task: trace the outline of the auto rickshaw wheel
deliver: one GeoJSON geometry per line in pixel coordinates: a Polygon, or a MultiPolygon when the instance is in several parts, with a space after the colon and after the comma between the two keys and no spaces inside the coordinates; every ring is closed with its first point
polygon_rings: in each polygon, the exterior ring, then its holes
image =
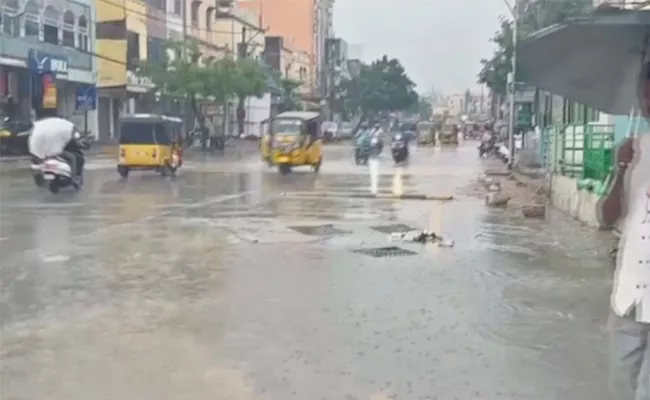
{"type": "Polygon", "coordinates": [[[292,168],[291,169],[291,165],[287,164],[282,164],[278,165],[279,172],[283,175],[286,175],[290,173],[292,168]]]}
{"type": "Polygon", "coordinates": [[[119,175],[123,178],[127,178],[129,174],[129,168],[124,166],[118,166],[117,169],[119,175]]]}

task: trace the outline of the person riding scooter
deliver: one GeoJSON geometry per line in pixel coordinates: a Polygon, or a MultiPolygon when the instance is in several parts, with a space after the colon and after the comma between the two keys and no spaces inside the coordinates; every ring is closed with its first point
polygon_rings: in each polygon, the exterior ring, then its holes
{"type": "Polygon", "coordinates": [[[495,135],[491,134],[493,133],[487,130],[482,133],[481,141],[478,148],[479,152],[479,157],[481,157],[485,154],[487,154],[491,152],[495,149],[496,139],[495,135]]]}
{"type": "Polygon", "coordinates": [[[74,181],[81,185],[83,175],[84,159],[83,151],[90,147],[87,137],[80,134],[72,122],[60,117],[47,117],[35,122],[29,141],[29,150],[32,156],[33,164],[37,164],[48,157],[61,157],[70,167],[70,173],[74,181]]]}
{"type": "Polygon", "coordinates": [[[367,124],[362,124],[358,132],[355,136],[354,153],[354,158],[357,165],[366,163],[370,157],[371,153],[372,141],[372,136],[368,128],[367,124]]]}
{"type": "Polygon", "coordinates": [[[404,133],[398,133],[393,136],[391,143],[391,152],[393,159],[395,163],[399,163],[404,161],[408,159],[409,155],[408,139],[404,133]]]}

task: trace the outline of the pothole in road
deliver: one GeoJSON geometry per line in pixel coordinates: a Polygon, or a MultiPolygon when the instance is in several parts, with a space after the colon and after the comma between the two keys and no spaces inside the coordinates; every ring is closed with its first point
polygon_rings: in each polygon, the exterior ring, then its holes
{"type": "Polygon", "coordinates": [[[404,224],[390,224],[392,225],[374,226],[370,228],[374,230],[385,234],[400,233],[414,231],[415,229],[411,227],[404,224]]]}
{"type": "Polygon", "coordinates": [[[332,236],[342,236],[346,235],[350,233],[349,231],[342,230],[335,227],[331,224],[324,224],[326,225],[308,226],[293,226],[289,228],[295,231],[304,235],[311,236],[323,237],[332,236]]]}
{"type": "Polygon", "coordinates": [[[363,249],[353,250],[354,253],[362,254],[376,258],[399,257],[402,256],[410,256],[418,254],[413,251],[407,250],[399,247],[393,246],[386,246],[388,247],[383,247],[363,249]]]}

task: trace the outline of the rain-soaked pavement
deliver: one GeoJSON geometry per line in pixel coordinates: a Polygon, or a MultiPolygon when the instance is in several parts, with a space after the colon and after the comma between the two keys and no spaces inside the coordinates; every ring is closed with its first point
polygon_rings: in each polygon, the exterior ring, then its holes
{"type": "Polygon", "coordinates": [[[606,399],[604,320],[606,316],[610,279],[607,238],[554,213],[548,222],[525,220],[509,211],[485,209],[482,200],[458,193],[483,170],[471,143],[456,149],[418,149],[410,165],[398,170],[386,158],[380,166],[380,189],[457,195],[453,202],[362,199],[353,195],[369,191],[368,167],[353,166],[348,146],[327,147],[323,168],[318,175],[305,169],[284,177],[262,165],[255,154],[190,161],[175,182],[150,173],[134,174],[125,182],[118,180],[113,161],[99,158],[90,161],[86,188],[80,193],[51,194],[36,190],[25,172],[6,162],[0,168],[1,399],[6,400],[181,400],[230,400],[535,399],[606,399]],[[392,242],[379,229],[391,223],[441,231],[457,243],[453,249],[392,242]],[[377,259],[354,251],[396,245],[414,254],[377,259]]]}

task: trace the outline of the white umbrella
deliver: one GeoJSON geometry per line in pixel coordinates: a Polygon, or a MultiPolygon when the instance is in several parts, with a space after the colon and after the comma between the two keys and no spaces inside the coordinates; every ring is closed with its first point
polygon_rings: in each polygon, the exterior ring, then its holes
{"type": "Polygon", "coordinates": [[[70,140],[72,139],[75,131],[75,125],[71,122],[62,118],[55,117],[51,118],[46,118],[35,122],[29,140],[29,153],[41,159],[51,156],[55,156],[61,153],[70,140]]]}
{"type": "Polygon", "coordinates": [[[647,72],[646,60],[650,33],[650,11],[616,10],[617,11],[596,12],[590,17],[571,20],[566,23],[552,26],[536,33],[521,42],[518,48],[518,58],[525,80],[536,87],[581,103],[610,114],[628,114],[631,110],[646,107],[642,102],[645,80],[640,80],[647,72]]]}

